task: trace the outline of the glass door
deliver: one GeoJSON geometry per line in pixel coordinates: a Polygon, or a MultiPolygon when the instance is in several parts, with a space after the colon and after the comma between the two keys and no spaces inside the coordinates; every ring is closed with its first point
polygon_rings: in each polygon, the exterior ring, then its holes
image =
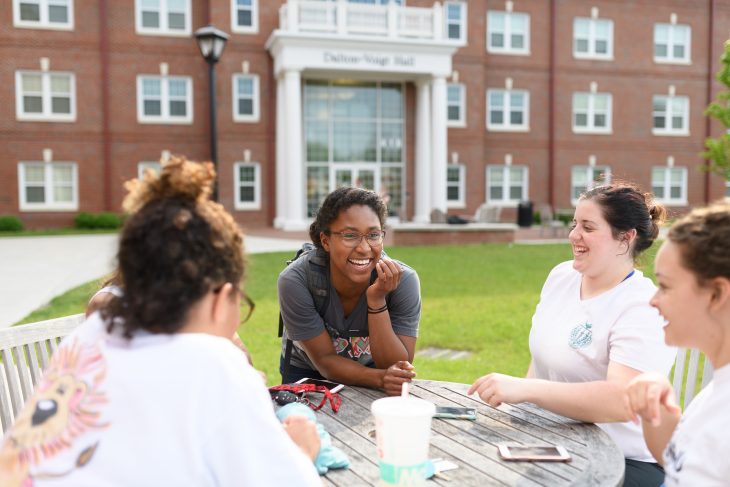
{"type": "Polygon", "coordinates": [[[330,187],[334,189],[345,186],[349,186],[378,191],[380,190],[377,183],[379,180],[376,173],[378,168],[371,165],[345,164],[340,163],[332,166],[330,187]]]}

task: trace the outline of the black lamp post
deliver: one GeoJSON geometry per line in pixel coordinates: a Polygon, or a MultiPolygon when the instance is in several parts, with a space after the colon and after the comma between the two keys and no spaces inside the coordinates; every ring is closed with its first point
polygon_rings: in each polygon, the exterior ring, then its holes
{"type": "MultiPolygon", "coordinates": [[[[195,30],[195,37],[199,48],[203,57],[208,64],[209,72],[209,107],[210,129],[210,151],[211,159],[217,172],[217,135],[216,112],[216,87],[215,65],[219,60],[229,36],[229,35],[211,25],[195,30]]],[[[217,182],[218,176],[214,182],[213,193],[212,197],[214,201],[218,201],[218,186],[217,182]]]]}

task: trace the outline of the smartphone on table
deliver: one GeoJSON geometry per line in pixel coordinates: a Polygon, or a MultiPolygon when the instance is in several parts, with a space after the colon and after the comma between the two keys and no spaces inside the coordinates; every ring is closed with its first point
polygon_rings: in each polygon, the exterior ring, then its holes
{"type": "Polygon", "coordinates": [[[474,420],[478,419],[477,418],[476,408],[463,407],[441,406],[436,406],[436,411],[434,415],[435,418],[461,419],[474,420]]]}
{"type": "Polygon", "coordinates": [[[332,393],[340,391],[345,386],[343,385],[329,380],[321,379],[304,378],[294,383],[297,384],[311,384],[325,387],[332,393]]]}
{"type": "Polygon", "coordinates": [[[498,444],[499,455],[505,460],[516,461],[570,461],[571,457],[564,447],[555,445],[526,445],[504,444],[498,444]]]}

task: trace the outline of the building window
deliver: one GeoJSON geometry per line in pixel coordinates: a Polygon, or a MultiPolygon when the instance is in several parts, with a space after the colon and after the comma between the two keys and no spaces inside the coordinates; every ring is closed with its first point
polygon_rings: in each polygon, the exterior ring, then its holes
{"type": "Polygon", "coordinates": [[[653,97],[653,134],[658,135],[689,135],[689,98],[685,96],[667,96],[657,95],[653,97]]]}
{"type": "Polygon", "coordinates": [[[145,75],[137,77],[137,102],[138,123],[192,123],[193,117],[192,94],[192,79],[188,77],[158,76],[145,75]]]}
{"type": "Polygon", "coordinates": [[[573,54],[575,58],[596,59],[612,59],[613,55],[613,20],[597,19],[578,17],[574,19],[573,40],[573,54]]]}
{"type": "Polygon", "coordinates": [[[462,164],[449,164],[447,167],[447,206],[450,208],[465,208],[465,166],[462,164]]]}
{"type": "Polygon", "coordinates": [[[611,169],[607,166],[573,166],[571,170],[571,204],[576,205],[581,195],[585,192],[592,189],[597,186],[605,184],[610,184],[611,180],[611,169]]]}
{"type": "Polygon", "coordinates": [[[521,90],[509,90],[491,89],[487,91],[487,129],[494,131],[529,131],[529,92],[521,90]]]}
{"type": "Polygon", "coordinates": [[[73,0],[13,0],[13,26],[20,27],[48,29],[72,30],[74,26],[73,23],[73,0]]]}
{"type": "Polygon", "coordinates": [[[230,0],[231,4],[231,28],[233,32],[240,33],[258,33],[258,0],[230,0]]]}
{"type": "Polygon", "coordinates": [[[304,151],[306,174],[307,216],[313,216],[328,193],[342,186],[354,186],[376,191],[388,199],[388,216],[397,216],[403,212],[405,197],[405,89],[403,83],[342,80],[327,81],[319,80],[305,80],[303,93],[304,151]]]}
{"type": "Polygon", "coordinates": [[[161,166],[160,162],[156,161],[143,161],[138,163],[138,177],[140,180],[143,179],[145,171],[149,169],[158,175],[161,171],[161,166]]]}
{"type": "Polygon", "coordinates": [[[528,198],[528,171],[526,166],[487,165],[487,203],[499,205],[514,205],[528,198]]]}
{"type": "Polygon", "coordinates": [[[445,27],[447,38],[465,43],[466,41],[466,24],[465,20],[466,2],[456,1],[447,1],[445,4],[445,27]]]}
{"type": "Polygon", "coordinates": [[[529,32],[530,26],[530,14],[499,11],[488,11],[487,16],[487,48],[488,52],[504,54],[529,54],[530,40],[529,32]]]}
{"type": "Polygon", "coordinates": [[[135,0],[136,12],[136,32],[141,34],[162,35],[181,35],[186,36],[191,34],[191,4],[190,0],[135,0]]]}
{"type": "Polygon", "coordinates": [[[572,102],[573,110],[573,133],[610,133],[612,129],[612,96],[607,93],[574,93],[572,102]]]}
{"type": "Polygon", "coordinates": [[[16,71],[16,119],[24,121],[38,121],[61,122],[75,121],[76,117],[75,104],[75,76],[71,73],[31,71],[16,71]]]}
{"type": "Polygon", "coordinates": [[[78,209],[77,164],[73,162],[54,162],[50,163],[38,162],[19,162],[18,167],[19,193],[19,205],[21,211],[44,211],[53,210],[72,211],[78,209]]]}
{"type": "Polygon", "coordinates": [[[259,210],[261,207],[261,188],[260,165],[257,163],[245,163],[239,162],[234,164],[235,206],[236,210],[259,210]]]}
{"type": "Polygon", "coordinates": [[[683,167],[652,167],[652,191],[657,200],[664,204],[675,205],[687,205],[687,169],[683,167]]]}
{"type": "Polygon", "coordinates": [[[457,83],[450,83],[447,87],[447,125],[453,127],[463,127],[466,125],[465,118],[465,96],[466,88],[463,84],[457,83]]]}
{"type": "Polygon", "coordinates": [[[654,24],[654,61],[660,63],[674,63],[687,64],[691,62],[690,54],[691,42],[691,27],[687,25],[659,24],[654,24]]]}
{"type": "Polygon", "coordinates": [[[260,120],[259,107],[259,77],[255,75],[234,74],[233,77],[233,120],[239,122],[256,122],[260,120]]]}

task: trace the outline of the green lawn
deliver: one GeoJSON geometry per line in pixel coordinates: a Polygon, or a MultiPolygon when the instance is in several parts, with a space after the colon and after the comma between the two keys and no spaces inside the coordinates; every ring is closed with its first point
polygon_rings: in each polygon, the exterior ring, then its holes
{"type": "MultiPolygon", "coordinates": [[[[518,245],[488,244],[468,246],[395,247],[388,248],[389,255],[405,262],[418,271],[422,287],[423,309],[418,348],[429,346],[469,350],[474,354],[468,359],[454,361],[416,358],[415,365],[419,377],[469,383],[479,375],[493,370],[523,376],[529,363],[528,337],[532,314],[539,298],[541,286],[549,271],[556,264],[571,257],[568,245],[518,245]]],[[[277,276],[293,253],[252,254],[246,290],[256,303],[256,310],[250,321],[238,331],[251,351],[255,365],[266,373],[271,384],[279,379],[278,366],[280,342],[276,335],[278,323],[277,276]]],[[[53,300],[50,304],[27,317],[23,322],[29,322],[81,312],[88,298],[99,285],[96,281],[76,288],[53,300]]],[[[654,253],[645,260],[651,262],[654,253]]]]}
{"type": "Polygon", "coordinates": [[[39,236],[54,236],[77,235],[104,234],[117,233],[119,229],[82,229],[70,227],[68,228],[44,229],[13,231],[0,231],[0,238],[5,237],[16,237],[39,236]]]}

